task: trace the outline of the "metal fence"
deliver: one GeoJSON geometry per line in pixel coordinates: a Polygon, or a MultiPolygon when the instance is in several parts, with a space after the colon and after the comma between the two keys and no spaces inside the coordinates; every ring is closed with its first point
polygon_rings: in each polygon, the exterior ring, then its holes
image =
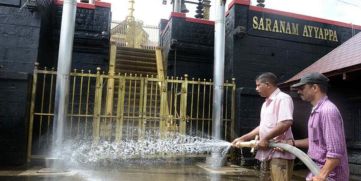
{"type": "MultiPolygon", "coordinates": [[[[128,74],[106,74],[99,69],[95,72],[74,70],[70,75],[70,87],[67,122],[66,121],[65,139],[91,139],[95,142],[105,140],[116,142],[122,140],[140,140],[146,132],[152,132],[164,134],[168,132],[174,132],[206,138],[210,138],[212,134],[212,96],[213,84],[211,80],[191,79],[187,76],[181,77],[167,77],[164,81],[152,76],[143,76],[128,74]]],[[[56,74],[54,69],[46,69],[40,70],[36,67],[34,71],[33,80],[30,114],[28,158],[46,154],[52,142],[54,107],[54,98],[56,74]]],[[[235,96],[235,81],[224,83],[223,129],[225,140],[233,139],[235,96]]]]}
{"type": "Polygon", "coordinates": [[[152,50],[156,48],[159,44],[159,26],[153,25],[145,25],[141,22],[135,22],[137,21],[131,22],[124,21],[122,22],[112,22],[113,26],[114,26],[111,31],[111,36],[112,40],[116,42],[118,46],[145,49],[150,49],[152,50]]]}

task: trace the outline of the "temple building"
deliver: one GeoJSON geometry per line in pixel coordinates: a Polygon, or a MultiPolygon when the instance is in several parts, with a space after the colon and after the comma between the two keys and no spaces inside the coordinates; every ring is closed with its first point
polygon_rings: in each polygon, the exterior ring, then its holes
{"type": "MultiPolygon", "coordinates": [[[[130,138],[142,139],[146,130],[164,130],[183,133],[199,133],[208,139],[211,135],[211,113],[215,22],[209,20],[209,1],[205,1],[205,14],[198,13],[197,18],[192,18],[181,12],[171,12],[169,19],[162,19],[156,27],[147,27],[133,17],[134,1],[130,0],[129,16],[111,29],[112,19],[111,4],[96,0],[94,3],[78,2],[77,7],[72,58],[72,93],[69,117],[74,130],[69,136],[87,136],[97,141],[104,139],[117,141],[130,138]],[[152,37],[149,28],[158,32],[152,37]],[[80,130],[89,125],[90,131],[80,130]]],[[[273,72],[280,78],[281,88],[293,96],[295,104],[295,122],[293,128],[296,138],[306,137],[306,121],[310,106],[303,102],[293,93],[289,91],[289,85],[299,79],[303,74],[314,71],[323,73],[330,78],[330,97],[338,106],[344,118],[351,172],[360,175],[361,125],[360,89],[356,86],[360,80],[361,50],[361,26],[355,25],[251,5],[250,0],[233,0],[228,5],[225,20],[225,89],[223,138],[228,141],[251,130],[259,124],[259,113],[263,100],[255,90],[255,77],[264,72],[273,72]]],[[[54,88],[52,78],[56,74],[63,0],[40,0],[36,1],[18,0],[0,0],[0,92],[0,165],[21,165],[30,160],[44,155],[48,146],[48,134],[54,114],[54,88]],[[34,75],[39,75],[37,81],[45,84],[34,84],[34,75]],[[45,69],[38,72],[38,64],[45,69]]],[[[198,12],[203,12],[203,6],[198,6],[198,12]]]]}

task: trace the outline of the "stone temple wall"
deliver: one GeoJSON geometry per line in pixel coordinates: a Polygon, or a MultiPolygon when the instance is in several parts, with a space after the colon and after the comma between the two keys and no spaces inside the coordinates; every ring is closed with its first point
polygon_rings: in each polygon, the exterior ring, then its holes
{"type": "MultiPolygon", "coordinates": [[[[39,62],[41,67],[57,67],[57,58],[62,8],[62,1],[48,1],[53,2],[46,7],[39,7],[37,8],[24,6],[24,8],[20,9],[27,0],[0,0],[0,111],[0,165],[20,165],[26,162],[27,145],[29,109],[32,80],[32,74],[35,62],[39,62]]],[[[97,1],[95,5],[82,3],[78,3],[75,34],[74,39],[74,47],[72,63],[72,69],[78,69],[91,70],[95,73],[96,67],[101,67],[101,69],[106,71],[108,63],[109,49],[110,25],[111,19],[110,4],[97,1]]]]}

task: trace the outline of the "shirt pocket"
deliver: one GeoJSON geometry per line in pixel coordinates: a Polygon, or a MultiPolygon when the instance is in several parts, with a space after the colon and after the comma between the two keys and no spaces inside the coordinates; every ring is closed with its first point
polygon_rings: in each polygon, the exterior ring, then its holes
{"type": "Polygon", "coordinates": [[[310,130],[310,134],[309,139],[314,142],[318,142],[319,140],[319,136],[317,128],[311,127],[310,130]]]}
{"type": "Polygon", "coordinates": [[[276,126],[277,120],[276,115],[273,113],[266,113],[265,116],[265,126],[269,128],[272,128],[276,126]]]}

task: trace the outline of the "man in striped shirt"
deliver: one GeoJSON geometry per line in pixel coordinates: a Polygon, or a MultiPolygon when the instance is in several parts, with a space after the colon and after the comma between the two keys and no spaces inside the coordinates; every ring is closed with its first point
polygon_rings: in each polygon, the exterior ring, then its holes
{"type": "Polygon", "coordinates": [[[300,140],[296,140],[293,142],[294,146],[308,148],[308,154],[316,163],[321,169],[319,175],[313,175],[310,173],[305,180],[322,181],[326,180],[345,181],[349,181],[349,170],[347,152],[343,122],[341,115],[337,107],[329,100],[327,96],[328,78],[321,74],[316,72],[305,75],[301,78],[300,82],[291,86],[291,88],[296,89],[302,100],[306,101],[311,103],[313,107],[308,122],[308,138],[300,140]]]}

